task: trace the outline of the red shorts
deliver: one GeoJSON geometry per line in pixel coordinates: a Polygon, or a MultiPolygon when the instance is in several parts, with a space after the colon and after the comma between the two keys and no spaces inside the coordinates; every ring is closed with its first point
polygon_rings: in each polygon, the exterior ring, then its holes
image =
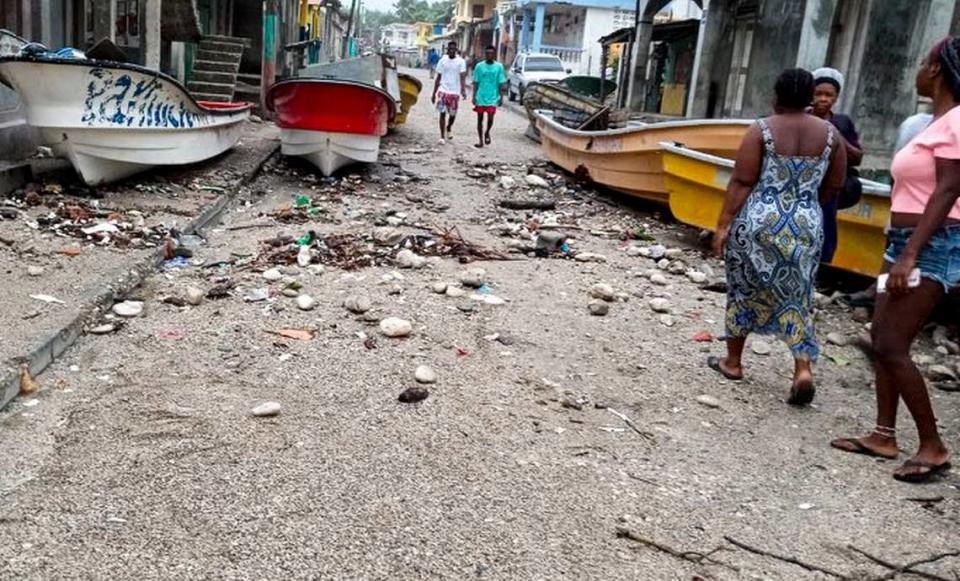
{"type": "Polygon", "coordinates": [[[497,106],[484,106],[474,105],[474,111],[478,113],[483,113],[496,114],[497,106]]]}

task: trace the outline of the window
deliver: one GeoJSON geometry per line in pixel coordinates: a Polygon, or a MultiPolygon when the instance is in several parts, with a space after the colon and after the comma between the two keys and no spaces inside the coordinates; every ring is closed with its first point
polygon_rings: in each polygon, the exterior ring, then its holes
{"type": "Polygon", "coordinates": [[[558,57],[542,56],[544,57],[527,57],[524,70],[527,72],[563,72],[564,68],[562,63],[558,57]]]}
{"type": "Polygon", "coordinates": [[[757,17],[756,13],[747,13],[738,16],[735,27],[734,46],[727,83],[725,99],[725,106],[726,114],[732,116],[738,116],[742,113],[744,97],[753,43],[754,27],[757,17]]]}
{"type": "Polygon", "coordinates": [[[472,18],[477,18],[482,19],[484,16],[484,6],[481,4],[474,4],[471,8],[471,14],[472,18]]]}

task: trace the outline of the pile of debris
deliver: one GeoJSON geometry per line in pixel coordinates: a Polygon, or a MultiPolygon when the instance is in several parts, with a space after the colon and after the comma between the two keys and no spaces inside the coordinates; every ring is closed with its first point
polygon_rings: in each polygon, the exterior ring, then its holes
{"type": "Polygon", "coordinates": [[[28,219],[27,225],[37,230],[86,241],[99,245],[110,245],[120,247],[155,247],[161,245],[170,232],[165,225],[147,226],[144,214],[140,211],[103,208],[98,200],[87,200],[64,194],[64,189],[56,183],[16,190],[4,202],[0,214],[5,219],[16,219],[22,215],[28,219]],[[31,219],[29,209],[42,207],[48,209],[31,219]]]}

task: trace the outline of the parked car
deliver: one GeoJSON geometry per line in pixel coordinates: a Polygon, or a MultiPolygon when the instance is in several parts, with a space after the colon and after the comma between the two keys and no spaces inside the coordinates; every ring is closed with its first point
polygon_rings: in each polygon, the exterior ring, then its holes
{"type": "Polygon", "coordinates": [[[549,83],[554,83],[563,79],[572,71],[565,68],[561,60],[555,55],[539,53],[524,53],[517,56],[508,74],[508,93],[510,101],[522,100],[526,87],[532,82],[549,83]]]}

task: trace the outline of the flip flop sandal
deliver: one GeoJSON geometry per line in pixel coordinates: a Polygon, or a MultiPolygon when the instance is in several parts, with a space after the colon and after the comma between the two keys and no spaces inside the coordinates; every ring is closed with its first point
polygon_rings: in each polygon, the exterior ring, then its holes
{"type": "Polygon", "coordinates": [[[941,464],[935,464],[911,459],[906,461],[901,467],[914,467],[927,469],[926,471],[917,473],[902,474],[894,473],[893,475],[894,479],[902,482],[913,483],[923,483],[943,474],[951,468],[951,464],[949,461],[941,464]]]}
{"type": "Polygon", "coordinates": [[[812,381],[806,381],[799,384],[794,384],[791,388],[787,403],[796,406],[804,406],[810,404],[814,399],[816,392],[815,387],[812,381]]]}
{"type": "Polygon", "coordinates": [[[856,454],[864,455],[870,457],[894,460],[898,455],[891,456],[880,453],[864,445],[860,439],[856,438],[841,438],[830,441],[830,446],[841,451],[856,454]]]}
{"type": "Polygon", "coordinates": [[[744,377],[732,374],[723,369],[721,365],[721,358],[714,356],[712,356],[707,359],[707,366],[711,369],[721,374],[725,378],[732,381],[741,381],[744,377]]]}

